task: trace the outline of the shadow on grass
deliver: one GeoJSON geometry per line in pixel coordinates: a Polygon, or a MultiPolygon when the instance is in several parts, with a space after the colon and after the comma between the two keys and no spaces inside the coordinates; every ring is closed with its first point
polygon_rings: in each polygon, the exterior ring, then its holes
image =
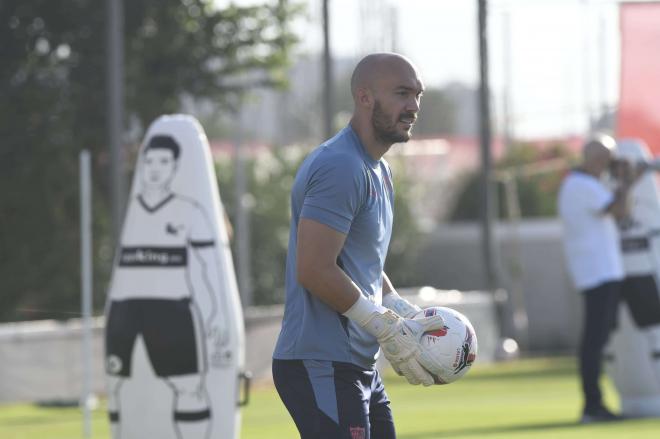
{"type": "MultiPolygon", "coordinates": [[[[64,424],[81,421],[82,417],[81,413],[76,411],[72,411],[68,413],[54,413],[51,415],[42,415],[38,414],[30,415],[17,415],[0,419],[0,429],[4,427],[29,427],[39,425],[58,424],[64,424]]],[[[105,413],[99,412],[93,412],[92,419],[99,418],[105,419],[105,413]]]]}
{"type": "Polygon", "coordinates": [[[430,431],[410,434],[396,435],[402,439],[429,438],[452,437],[474,436],[483,437],[494,434],[522,432],[526,431],[531,432],[541,430],[546,431],[577,427],[579,424],[575,421],[562,421],[560,422],[536,423],[498,426],[488,426],[472,428],[440,430],[430,431]]]}
{"type": "Polygon", "coordinates": [[[0,421],[0,429],[4,427],[33,427],[39,425],[60,425],[82,421],[80,417],[65,418],[61,419],[49,417],[41,417],[35,416],[33,417],[26,417],[14,418],[0,421]]]}
{"type": "MultiPolygon", "coordinates": [[[[475,382],[479,381],[483,382],[509,380],[515,381],[544,380],[553,380],[562,377],[572,376],[577,377],[577,369],[573,366],[564,366],[552,369],[536,370],[529,370],[523,371],[515,370],[507,371],[509,370],[486,371],[482,370],[477,373],[467,375],[461,380],[465,382],[475,382]]],[[[400,384],[408,386],[404,378],[396,376],[392,371],[390,378],[392,378],[389,385],[395,385],[400,384]]]]}
{"type": "Polygon", "coordinates": [[[518,380],[541,379],[553,379],[558,377],[574,375],[577,376],[577,372],[575,368],[561,368],[556,370],[522,371],[499,371],[496,373],[479,373],[471,375],[467,375],[466,378],[472,381],[486,381],[507,379],[508,380],[518,380]]]}
{"type": "Polygon", "coordinates": [[[530,369],[522,369],[518,367],[510,367],[511,365],[504,363],[495,367],[491,366],[480,370],[475,370],[475,373],[466,377],[472,380],[530,379],[547,378],[551,378],[561,376],[573,375],[577,374],[576,364],[575,361],[556,361],[547,364],[543,364],[530,369]]]}

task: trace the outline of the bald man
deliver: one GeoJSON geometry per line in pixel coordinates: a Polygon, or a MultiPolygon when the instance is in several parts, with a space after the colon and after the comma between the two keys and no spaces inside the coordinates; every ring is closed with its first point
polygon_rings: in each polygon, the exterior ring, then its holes
{"type": "MultiPolygon", "coordinates": [[[[582,152],[582,163],[565,177],[560,189],[558,199],[558,210],[563,223],[565,252],[570,274],[576,287],[584,299],[584,326],[579,351],[579,368],[584,400],[584,406],[580,423],[590,423],[616,420],[620,418],[604,406],[599,385],[603,350],[616,323],[616,317],[624,273],[619,234],[615,221],[624,219],[627,214],[627,194],[633,182],[641,173],[644,168],[637,169],[634,174],[628,169],[621,169],[618,188],[613,193],[600,179],[610,167],[616,147],[615,139],[605,135],[598,135],[584,144],[582,152]]],[[[620,162],[623,167],[626,162],[620,162]]]]}
{"type": "Polygon", "coordinates": [[[354,111],[349,125],[317,148],[306,158],[297,173],[291,192],[291,222],[286,274],[286,301],[282,327],[273,356],[273,378],[279,394],[303,438],[391,439],[396,435],[388,398],[375,363],[380,347],[392,366],[412,384],[433,385],[433,379],[426,369],[429,365],[420,351],[419,339],[424,331],[443,328],[442,317],[415,317],[420,309],[399,297],[383,269],[392,230],[394,191],[390,167],[383,157],[393,144],[408,141],[419,110],[424,87],[417,70],[409,60],[398,54],[380,53],[367,56],[357,64],[351,79],[354,111]]]}

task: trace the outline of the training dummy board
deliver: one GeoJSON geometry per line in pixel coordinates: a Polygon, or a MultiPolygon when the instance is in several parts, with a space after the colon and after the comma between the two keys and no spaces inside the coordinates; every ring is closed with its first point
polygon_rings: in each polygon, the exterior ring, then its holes
{"type": "Polygon", "coordinates": [[[113,439],[186,439],[239,438],[240,414],[238,407],[240,376],[244,366],[244,325],[229,242],[226,218],[220,196],[208,141],[200,124],[192,117],[184,115],[166,115],[158,118],[149,128],[138,154],[119,245],[117,249],[106,306],[106,375],[109,416],[113,439]]]}
{"type": "MultiPolygon", "coordinates": [[[[660,193],[657,182],[658,174],[650,170],[641,176],[629,192],[630,218],[619,223],[624,266],[626,277],[623,284],[622,298],[619,310],[617,328],[613,333],[605,355],[607,372],[611,377],[620,395],[622,414],[633,417],[660,416],[660,323],[660,293],[658,289],[660,274],[660,193]]],[[[645,144],[639,140],[625,139],[617,143],[617,156],[633,163],[652,160],[645,144]]]]}

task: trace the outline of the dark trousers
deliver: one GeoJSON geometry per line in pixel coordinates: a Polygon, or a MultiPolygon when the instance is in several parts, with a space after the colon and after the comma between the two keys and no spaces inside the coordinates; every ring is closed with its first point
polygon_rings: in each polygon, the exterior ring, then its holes
{"type": "Polygon", "coordinates": [[[349,363],[308,360],[282,360],[274,359],[272,365],[274,383],[279,395],[294,421],[302,439],[395,439],[396,435],[389,401],[377,369],[365,370],[349,363]]]}
{"type": "Polygon", "coordinates": [[[621,292],[621,281],[611,281],[587,290],[583,291],[584,303],[584,325],[579,353],[579,367],[585,401],[585,411],[594,410],[602,405],[602,395],[599,384],[599,380],[602,369],[602,360],[604,348],[612,331],[616,325],[618,308],[621,292]]]}

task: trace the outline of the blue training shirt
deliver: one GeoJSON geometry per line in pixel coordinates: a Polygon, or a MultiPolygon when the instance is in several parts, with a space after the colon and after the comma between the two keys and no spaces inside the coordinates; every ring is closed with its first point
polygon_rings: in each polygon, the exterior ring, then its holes
{"type": "Polygon", "coordinates": [[[394,194],[390,167],[384,159],[375,160],[367,153],[350,124],[332,138],[319,146],[304,160],[295,178],[291,195],[291,222],[285,280],[286,298],[282,328],[272,357],[279,359],[306,359],[348,362],[370,370],[374,366],[379,346],[376,339],[359,326],[328,306],[302,287],[297,281],[296,266],[297,227],[300,218],[309,218],[347,235],[337,263],[361,289],[363,294],[378,304],[382,304],[382,274],[392,232],[394,194]]]}

